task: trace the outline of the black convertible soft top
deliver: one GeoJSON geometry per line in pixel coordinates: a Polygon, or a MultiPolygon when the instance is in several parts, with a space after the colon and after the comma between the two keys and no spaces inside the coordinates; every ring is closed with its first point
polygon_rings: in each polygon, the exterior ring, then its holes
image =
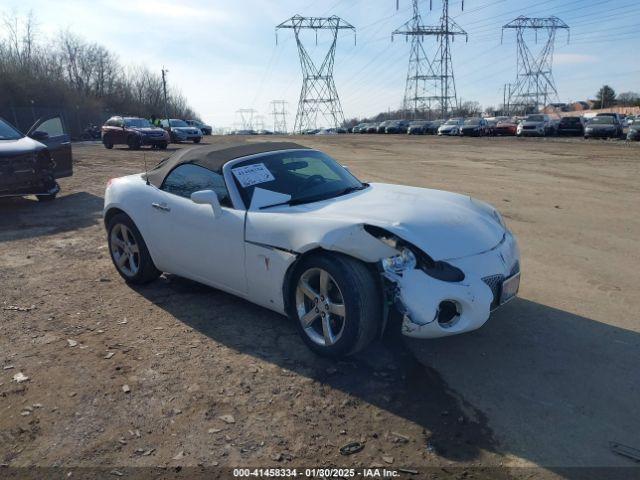
{"type": "Polygon", "coordinates": [[[182,149],[161,161],[158,165],[148,172],[146,178],[150,183],[159,188],[168,174],[176,167],[183,164],[195,164],[221,174],[224,164],[234,159],[257,154],[282,150],[303,149],[309,148],[292,142],[259,142],[257,143],[242,143],[200,146],[182,149]]]}

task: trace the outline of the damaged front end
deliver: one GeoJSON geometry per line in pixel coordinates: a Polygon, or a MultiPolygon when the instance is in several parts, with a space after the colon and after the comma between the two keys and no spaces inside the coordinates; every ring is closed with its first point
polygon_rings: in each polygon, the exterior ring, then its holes
{"type": "Polygon", "coordinates": [[[482,275],[475,275],[466,268],[466,273],[460,268],[450,262],[436,261],[419,248],[380,227],[364,225],[365,231],[395,250],[397,255],[379,260],[378,268],[386,286],[386,297],[402,316],[402,331],[404,335],[421,338],[436,338],[470,331],[481,327],[488,319],[494,299],[494,294],[488,284],[482,280],[482,275]]]}

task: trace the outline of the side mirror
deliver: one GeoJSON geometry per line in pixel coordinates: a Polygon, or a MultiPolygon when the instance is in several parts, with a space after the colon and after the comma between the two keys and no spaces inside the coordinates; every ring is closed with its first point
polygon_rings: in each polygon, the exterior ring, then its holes
{"type": "Polygon", "coordinates": [[[48,133],[44,131],[36,130],[31,134],[31,138],[35,140],[45,140],[49,138],[49,134],[48,133]]]}
{"type": "Polygon", "coordinates": [[[217,194],[212,190],[201,190],[203,191],[198,191],[191,194],[191,199],[194,203],[199,204],[203,204],[210,205],[212,209],[214,214],[214,218],[219,218],[222,214],[222,210],[217,194]]]}

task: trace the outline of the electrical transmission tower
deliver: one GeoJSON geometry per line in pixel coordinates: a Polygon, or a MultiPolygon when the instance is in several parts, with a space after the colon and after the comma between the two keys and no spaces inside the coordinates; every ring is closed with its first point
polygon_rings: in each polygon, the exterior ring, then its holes
{"type": "Polygon", "coordinates": [[[554,16],[546,18],[532,18],[520,16],[502,27],[502,36],[505,29],[515,29],[517,41],[517,74],[515,83],[510,85],[507,105],[511,114],[525,114],[538,111],[549,103],[551,98],[557,100],[558,95],[552,72],[553,55],[556,33],[557,29],[566,29],[568,42],[569,38],[569,26],[561,20],[554,16]],[[546,41],[536,57],[527,44],[525,34],[529,29],[534,31],[536,44],[538,39],[538,31],[543,30],[546,35],[546,41]]]}
{"type": "Polygon", "coordinates": [[[273,122],[273,133],[287,133],[286,118],[287,113],[286,110],[286,100],[273,100],[271,103],[272,108],[273,122]]]}
{"type": "Polygon", "coordinates": [[[303,82],[295,121],[294,132],[299,133],[305,130],[318,128],[320,122],[320,126],[338,128],[344,120],[344,116],[333,77],[333,71],[338,33],[342,30],[352,30],[355,37],[355,27],[337,16],[325,17],[303,17],[299,15],[295,15],[276,27],[276,36],[279,29],[293,29],[298,49],[303,77],[303,82]],[[314,30],[316,37],[316,46],[318,30],[328,30],[333,36],[331,44],[320,67],[316,66],[302,42],[301,35],[302,30],[314,30]]]}
{"type": "MultiPolygon", "coordinates": [[[[467,34],[449,15],[449,0],[442,0],[442,13],[439,25],[431,26],[423,25],[419,6],[420,0],[412,0],[413,6],[413,17],[399,28],[392,32],[392,40],[397,35],[405,36],[407,40],[411,36],[411,51],[405,89],[403,108],[416,116],[426,115],[431,116],[431,112],[438,111],[442,118],[446,118],[457,105],[457,97],[451,55],[451,44],[457,35],[463,35],[468,38],[467,34]],[[435,36],[439,44],[434,58],[430,61],[423,47],[424,36],[435,36]]],[[[399,0],[396,0],[396,8],[399,8],[399,0]]],[[[461,6],[464,10],[464,0],[461,6]]],[[[430,0],[430,9],[433,4],[430,0]]]]}
{"type": "Polygon", "coordinates": [[[254,114],[258,112],[255,111],[257,110],[244,108],[236,111],[236,113],[240,115],[241,124],[243,130],[254,130],[254,114]]]}

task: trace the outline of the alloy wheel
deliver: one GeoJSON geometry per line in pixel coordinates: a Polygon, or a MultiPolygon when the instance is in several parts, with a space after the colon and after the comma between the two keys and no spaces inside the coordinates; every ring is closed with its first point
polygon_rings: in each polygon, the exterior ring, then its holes
{"type": "Polygon", "coordinates": [[[346,315],[343,295],[335,279],[326,271],[320,268],[311,268],[304,272],[299,279],[296,291],[296,310],[304,331],[313,342],[321,346],[332,346],[342,337],[346,322],[346,315]]]}
{"type": "Polygon", "coordinates": [[[122,273],[128,277],[134,277],[138,272],[140,268],[140,249],[132,232],[126,225],[119,223],[112,228],[110,236],[110,247],[113,258],[117,267],[122,273]]]}

